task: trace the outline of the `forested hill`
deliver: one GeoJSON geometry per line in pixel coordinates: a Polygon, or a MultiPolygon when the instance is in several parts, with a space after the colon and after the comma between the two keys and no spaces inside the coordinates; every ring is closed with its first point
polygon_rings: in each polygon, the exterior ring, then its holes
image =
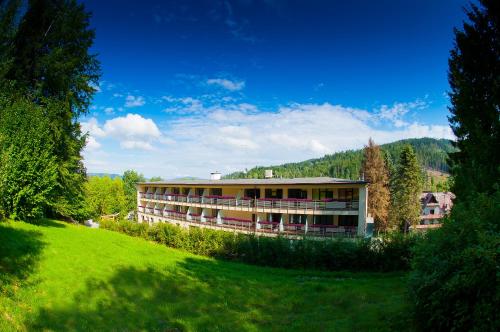
{"type": "MultiPolygon", "coordinates": [[[[264,169],[273,169],[274,176],[287,178],[300,177],[328,176],[338,178],[355,179],[359,178],[363,152],[360,148],[359,150],[350,150],[336,153],[319,158],[295,163],[289,163],[277,166],[262,166],[254,167],[246,172],[237,172],[226,175],[225,178],[262,178],[264,174],[264,169]]],[[[411,145],[414,149],[423,168],[448,173],[447,153],[454,151],[451,141],[444,139],[421,138],[419,139],[408,139],[382,145],[380,146],[388,156],[393,164],[396,164],[399,155],[403,147],[407,144],[411,145]]]]}

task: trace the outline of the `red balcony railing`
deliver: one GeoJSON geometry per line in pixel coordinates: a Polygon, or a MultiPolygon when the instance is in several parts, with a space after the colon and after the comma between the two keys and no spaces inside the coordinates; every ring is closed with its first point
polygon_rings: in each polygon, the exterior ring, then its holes
{"type": "Polygon", "coordinates": [[[254,199],[247,197],[237,198],[234,196],[220,196],[216,195],[202,196],[168,193],[164,194],[140,193],[140,198],[153,199],[164,201],[179,202],[199,204],[205,204],[221,206],[267,209],[296,210],[321,210],[325,211],[332,210],[357,210],[359,206],[359,200],[330,199],[317,200],[288,198],[284,199],[266,198],[254,199]]]}

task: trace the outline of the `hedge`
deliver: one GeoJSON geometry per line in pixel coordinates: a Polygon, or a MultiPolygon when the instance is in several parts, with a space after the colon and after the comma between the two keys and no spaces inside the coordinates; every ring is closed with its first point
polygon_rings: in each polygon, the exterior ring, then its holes
{"type": "Polygon", "coordinates": [[[136,223],[128,221],[101,221],[100,227],[106,229],[115,231],[142,238],[196,254],[257,265],[286,268],[305,269],[367,271],[394,271],[409,270],[412,250],[419,237],[415,235],[392,234],[376,239],[333,239],[315,240],[306,238],[297,240],[281,237],[267,237],[194,227],[187,229],[167,223],[159,223],[151,226],[145,223],[136,223]]]}

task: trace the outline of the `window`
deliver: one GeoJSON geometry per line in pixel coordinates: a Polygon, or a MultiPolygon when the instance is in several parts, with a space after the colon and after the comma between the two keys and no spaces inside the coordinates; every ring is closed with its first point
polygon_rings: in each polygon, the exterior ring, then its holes
{"type": "Polygon", "coordinates": [[[175,194],[180,194],[180,189],[179,187],[175,187],[173,188],[172,189],[172,193],[175,194]]]}
{"type": "Polygon", "coordinates": [[[281,221],[281,214],[279,213],[274,213],[272,214],[268,214],[267,217],[268,217],[267,220],[278,223],[282,222],[281,221]]]}
{"type": "Polygon", "coordinates": [[[203,196],[204,188],[195,188],[195,195],[199,196],[203,196]]]}
{"type": "Polygon", "coordinates": [[[327,225],[333,225],[333,215],[318,215],[314,216],[314,224],[327,225]]]}
{"type": "Polygon", "coordinates": [[[431,209],[429,213],[432,215],[436,214],[435,213],[435,210],[433,209],[431,209]]]}
{"type": "Polygon", "coordinates": [[[183,189],[182,187],[182,192],[184,195],[188,195],[190,191],[190,188],[188,188],[184,187],[183,189]]]}
{"type": "Polygon", "coordinates": [[[313,199],[318,200],[324,199],[333,198],[333,191],[328,189],[313,189],[313,199]]]}
{"type": "Polygon", "coordinates": [[[346,189],[342,188],[344,189],[339,189],[338,193],[339,195],[339,199],[344,200],[352,200],[354,197],[353,189],[346,189]]]}
{"type": "Polygon", "coordinates": [[[292,198],[303,199],[307,198],[307,192],[306,190],[298,189],[289,189],[288,192],[288,198],[292,198]]]}
{"type": "Polygon", "coordinates": [[[211,188],[210,191],[210,195],[218,196],[222,196],[222,188],[211,188]]]}
{"type": "Polygon", "coordinates": [[[244,195],[245,197],[256,198],[260,198],[260,189],[245,189],[244,191],[244,195]]]}
{"type": "Polygon", "coordinates": [[[291,224],[305,224],[307,219],[307,216],[305,215],[291,214],[293,215],[289,215],[289,218],[288,223],[291,224]]]}
{"type": "Polygon", "coordinates": [[[358,220],[357,216],[347,215],[339,215],[339,226],[357,226],[358,222],[358,220]]]}
{"type": "Polygon", "coordinates": [[[265,193],[266,198],[272,198],[281,199],[283,196],[283,190],[281,189],[267,189],[266,188],[265,193]]]}

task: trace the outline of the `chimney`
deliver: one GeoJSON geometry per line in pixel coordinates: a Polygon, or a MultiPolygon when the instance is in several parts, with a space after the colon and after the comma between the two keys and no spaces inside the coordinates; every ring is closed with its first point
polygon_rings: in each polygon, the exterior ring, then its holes
{"type": "Polygon", "coordinates": [[[210,180],[220,180],[221,178],[221,173],[220,173],[217,171],[215,172],[210,173],[210,180]]]}
{"type": "Polygon", "coordinates": [[[266,170],[265,171],[265,177],[266,179],[273,178],[273,171],[272,169],[268,169],[266,170]]]}

